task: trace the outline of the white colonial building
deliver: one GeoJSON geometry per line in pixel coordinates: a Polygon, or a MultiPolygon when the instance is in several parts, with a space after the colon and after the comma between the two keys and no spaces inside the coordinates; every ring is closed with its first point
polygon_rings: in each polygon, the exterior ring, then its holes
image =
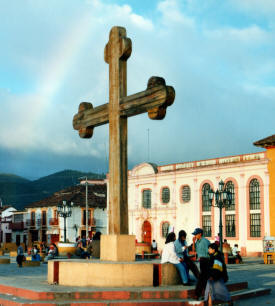
{"type": "Polygon", "coordinates": [[[233,200],[231,205],[223,211],[223,236],[231,245],[238,243],[243,255],[260,255],[263,249],[262,238],[270,235],[269,212],[269,176],[267,167],[268,161],[265,151],[260,153],[234,156],[229,157],[159,166],[149,163],[142,163],[133,168],[128,175],[129,234],[136,234],[138,242],[150,242],[155,238],[160,249],[163,247],[167,233],[173,229],[177,235],[179,230],[184,229],[188,234],[188,242],[192,242],[192,233],[195,228],[202,227],[206,235],[212,242],[219,231],[219,209],[210,205],[207,197],[209,188],[215,191],[218,187],[218,183],[222,180],[233,193],[233,200]]]}

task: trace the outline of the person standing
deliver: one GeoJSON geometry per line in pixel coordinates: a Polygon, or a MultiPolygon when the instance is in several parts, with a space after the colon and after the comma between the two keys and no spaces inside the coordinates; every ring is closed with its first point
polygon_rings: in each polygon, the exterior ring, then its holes
{"type": "Polygon", "coordinates": [[[190,286],[191,285],[189,282],[188,278],[187,271],[184,265],[181,264],[182,259],[177,256],[175,249],[174,241],[176,240],[176,236],[174,232],[172,232],[167,235],[164,247],[162,253],[161,262],[162,264],[167,263],[172,263],[177,269],[180,275],[182,282],[182,284],[186,286],[190,286]]]}
{"type": "Polygon", "coordinates": [[[228,280],[228,276],[225,262],[224,261],[222,253],[218,249],[217,243],[213,243],[209,245],[208,251],[210,255],[209,266],[208,278],[206,287],[205,292],[204,300],[208,305],[212,305],[212,301],[216,301],[231,302],[230,294],[225,284],[228,280]]]}
{"type": "Polygon", "coordinates": [[[190,258],[188,252],[188,248],[186,240],[186,236],[187,236],[186,232],[184,230],[180,230],[178,234],[178,238],[175,242],[175,249],[178,257],[183,259],[182,264],[185,265],[188,272],[188,276],[190,281],[189,272],[189,268],[197,279],[199,278],[199,271],[196,265],[190,258]]]}
{"type": "Polygon", "coordinates": [[[17,255],[16,260],[19,267],[22,267],[22,263],[24,258],[24,253],[23,248],[20,244],[19,242],[17,245],[18,246],[17,251],[17,255]]]}
{"type": "Polygon", "coordinates": [[[208,277],[209,257],[208,248],[210,244],[210,241],[203,236],[203,229],[199,228],[196,228],[192,234],[194,235],[196,240],[195,245],[196,252],[200,267],[200,272],[197,284],[196,283],[195,294],[195,298],[197,299],[201,299],[203,295],[203,292],[205,289],[208,277]]]}

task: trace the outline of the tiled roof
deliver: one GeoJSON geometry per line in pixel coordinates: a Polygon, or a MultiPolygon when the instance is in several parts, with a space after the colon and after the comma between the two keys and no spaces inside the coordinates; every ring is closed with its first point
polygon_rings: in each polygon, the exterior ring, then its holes
{"type": "MultiPolygon", "coordinates": [[[[74,206],[78,206],[85,207],[86,201],[86,185],[79,185],[77,186],[73,186],[60,191],[56,192],[51,196],[42,200],[37,201],[30,204],[26,206],[26,208],[45,207],[56,206],[62,203],[62,201],[73,202],[74,206]]],[[[107,189],[106,184],[95,184],[91,185],[88,185],[88,203],[89,207],[106,208],[107,198],[107,189]]]]}
{"type": "Polygon", "coordinates": [[[0,212],[2,212],[9,208],[13,208],[13,207],[9,205],[5,205],[1,207],[0,208],[0,212]]]}
{"type": "Polygon", "coordinates": [[[271,146],[275,146],[275,135],[271,135],[271,136],[265,138],[258,141],[254,142],[254,145],[257,146],[265,148],[267,148],[271,146]]]}

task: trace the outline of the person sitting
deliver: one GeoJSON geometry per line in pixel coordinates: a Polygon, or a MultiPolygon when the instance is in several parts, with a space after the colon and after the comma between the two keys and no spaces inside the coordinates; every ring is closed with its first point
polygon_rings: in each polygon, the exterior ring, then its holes
{"type": "Polygon", "coordinates": [[[100,258],[100,244],[101,232],[99,231],[94,234],[93,239],[90,244],[91,253],[94,259],[95,258],[100,258]]]}
{"type": "Polygon", "coordinates": [[[191,285],[189,281],[186,266],[180,263],[184,260],[182,259],[177,256],[174,243],[176,239],[176,236],[174,232],[172,232],[167,235],[164,247],[162,253],[161,262],[162,264],[167,263],[172,263],[177,269],[179,273],[181,278],[182,284],[186,286],[190,286],[191,285]]]}
{"type": "Polygon", "coordinates": [[[85,248],[86,248],[87,242],[85,236],[83,236],[81,240],[82,243],[82,247],[85,248]]]}
{"type": "Polygon", "coordinates": [[[228,280],[228,276],[225,261],[224,263],[223,255],[218,251],[218,247],[216,243],[211,243],[208,248],[209,255],[210,255],[208,275],[207,284],[205,290],[204,300],[208,305],[212,305],[212,301],[217,301],[230,302],[231,300],[230,294],[225,284],[228,280]]]}
{"type": "Polygon", "coordinates": [[[189,274],[189,269],[191,270],[194,275],[198,280],[199,276],[199,271],[195,263],[191,260],[189,256],[187,243],[186,240],[187,233],[183,230],[180,230],[178,234],[178,239],[174,242],[175,246],[175,250],[178,257],[183,259],[183,261],[181,262],[185,267],[186,268],[189,281],[191,281],[189,274]]]}
{"type": "Polygon", "coordinates": [[[32,261],[39,261],[41,260],[39,252],[37,245],[34,245],[34,246],[31,251],[32,257],[32,261]]]}
{"type": "Polygon", "coordinates": [[[59,252],[57,247],[55,243],[52,243],[52,244],[54,248],[54,252],[53,253],[55,257],[58,256],[59,256],[59,252]]]}
{"type": "Polygon", "coordinates": [[[238,248],[238,243],[237,245],[236,243],[232,249],[232,254],[235,258],[236,259],[240,262],[238,263],[243,263],[242,256],[241,258],[240,252],[238,248]]]}
{"type": "Polygon", "coordinates": [[[58,257],[58,250],[55,244],[53,243],[52,243],[49,248],[47,256],[44,259],[44,263],[46,263],[49,261],[47,260],[51,260],[54,259],[57,255],[58,257]]]}
{"type": "Polygon", "coordinates": [[[157,251],[157,243],[154,238],[151,245],[151,251],[153,254],[153,251],[157,251]]]}
{"type": "Polygon", "coordinates": [[[79,242],[76,249],[75,254],[77,256],[83,259],[90,258],[90,254],[81,247],[81,243],[79,242]]]}

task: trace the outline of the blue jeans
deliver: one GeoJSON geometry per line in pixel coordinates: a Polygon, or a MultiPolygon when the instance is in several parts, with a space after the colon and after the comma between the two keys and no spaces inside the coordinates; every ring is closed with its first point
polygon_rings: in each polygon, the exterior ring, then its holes
{"type": "Polygon", "coordinates": [[[188,283],[189,280],[188,277],[186,265],[182,263],[177,263],[179,264],[174,264],[179,272],[181,277],[182,282],[184,283],[188,283]]]}

